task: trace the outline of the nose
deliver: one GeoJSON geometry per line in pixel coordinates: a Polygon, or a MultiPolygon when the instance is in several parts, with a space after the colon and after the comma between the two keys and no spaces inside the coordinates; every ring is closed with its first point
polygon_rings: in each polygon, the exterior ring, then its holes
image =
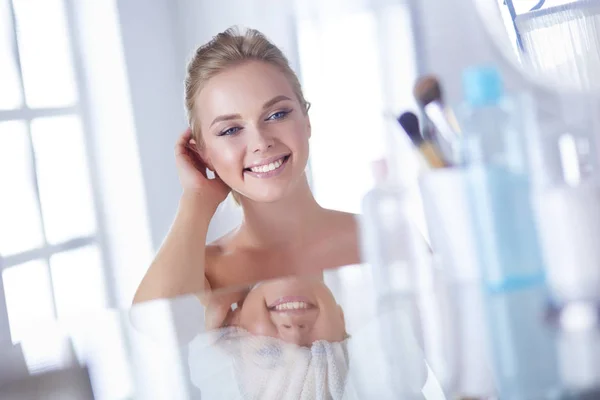
{"type": "Polygon", "coordinates": [[[280,335],[281,339],[289,343],[292,343],[298,345],[309,345],[308,341],[309,333],[309,326],[304,323],[298,323],[290,322],[280,324],[278,328],[280,335]]]}
{"type": "Polygon", "coordinates": [[[257,128],[251,130],[252,131],[249,147],[253,153],[260,153],[265,152],[271,148],[272,148],[274,144],[274,140],[270,133],[264,130],[257,128]]]}

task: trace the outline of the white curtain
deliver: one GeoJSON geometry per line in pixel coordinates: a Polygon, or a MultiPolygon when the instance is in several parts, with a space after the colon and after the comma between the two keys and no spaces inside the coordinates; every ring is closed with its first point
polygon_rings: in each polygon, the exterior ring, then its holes
{"type": "Polygon", "coordinates": [[[537,71],[559,84],[589,90],[600,89],[600,0],[581,0],[572,3],[519,15],[516,20],[517,27],[522,38],[524,50],[523,61],[529,63],[537,71]]]}

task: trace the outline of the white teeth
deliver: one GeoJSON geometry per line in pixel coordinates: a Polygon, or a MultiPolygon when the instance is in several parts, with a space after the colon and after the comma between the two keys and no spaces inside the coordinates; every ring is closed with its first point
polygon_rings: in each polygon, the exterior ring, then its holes
{"type": "Polygon", "coordinates": [[[252,172],[259,173],[264,173],[272,171],[279,168],[283,163],[283,158],[279,160],[278,160],[267,165],[263,165],[255,167],[250,168],[252,172]]]}
{"type": "Polygon", "coordinates": [[[275,309],[278,310],[282,310],[301,309],[305,309],[309,308],[309,307],[308,303],[302,302],[286,302],[288,303],[283,303],[276,306],[275,309]]]}

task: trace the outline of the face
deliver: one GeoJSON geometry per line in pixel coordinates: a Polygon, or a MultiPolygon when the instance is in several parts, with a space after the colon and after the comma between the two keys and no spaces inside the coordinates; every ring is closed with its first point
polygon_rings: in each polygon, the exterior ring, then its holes
{"type": "Polygon", "coordinates": [[[289,81],[277,67],[263,62],[253,61],[229,69],[211,78],[196,97],[196,114],[202,134],[201,154],[210,169],[216,172],[222,180],[236,192],[254,201],[267,202],[277,201],[290,192],[296,183],[303,179],[308,157],[308,140],[310,136],[310,123],[303,107],[296,97],[289,81]]]}
{"type": "Polygon", "coordinates": [[[250,291],[232,318],[232,324],[243,328],[252,334],[277,338],[301,346],[310,346],[314,342],[320,340],[331,342],[339,342],[345,340],[346,334],[344,316],[341,308],[336,302],[330,290],[318,279],[292,277],[263,283],[258,285],[250,291]]]}

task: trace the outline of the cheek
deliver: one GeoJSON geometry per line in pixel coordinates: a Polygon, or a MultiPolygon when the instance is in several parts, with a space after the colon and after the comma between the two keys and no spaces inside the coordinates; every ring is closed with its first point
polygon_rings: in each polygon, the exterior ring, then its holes
{"type": "Polygon", "coordinates": [[[256,322],[249,326],[242,326],[242,329],[243,328],[252,334],[256,336],[265,336],[276,337],[275,333],[275,329],[271,326],[265,323],[257,322],[256,322]]]}
{"type": "Polygon", "coordinates": [[[243,160],[243,151],[242,147],[231,140],[230,143],[219,143],[211,146],[209,151],[207,154],[213,167],[220,176],[226,176],[231,175],[235,170],[235,174],[239,173],[241,168],[243,168],[242,164],[243,160]]]}
{"type": "Polygon", "coordinates": [[[287,130],[283,140],[288,147],[295,152],[299,153],[304,155],[308,153],[309,139],[309,135],[307,129],[301,124],[299,123],[291,129],[287,130]]]}
{"type": "Polygon", "coordinates": [[[344,339],[346,328],[342,318],[337,315],[328,315],[326,316],[322,316],[317,323],[314,328],[314,333],[318,340],[319,339],[331,341],[340,341],[344,339]]]}
{"type": "Polygon", "coordinates": [[[251,310],[245,311],[242,315],[240,323],[240,327],[255,335],[262,336],[276,336],[276,329],[269,317],[266,311],[251,310]]]}

